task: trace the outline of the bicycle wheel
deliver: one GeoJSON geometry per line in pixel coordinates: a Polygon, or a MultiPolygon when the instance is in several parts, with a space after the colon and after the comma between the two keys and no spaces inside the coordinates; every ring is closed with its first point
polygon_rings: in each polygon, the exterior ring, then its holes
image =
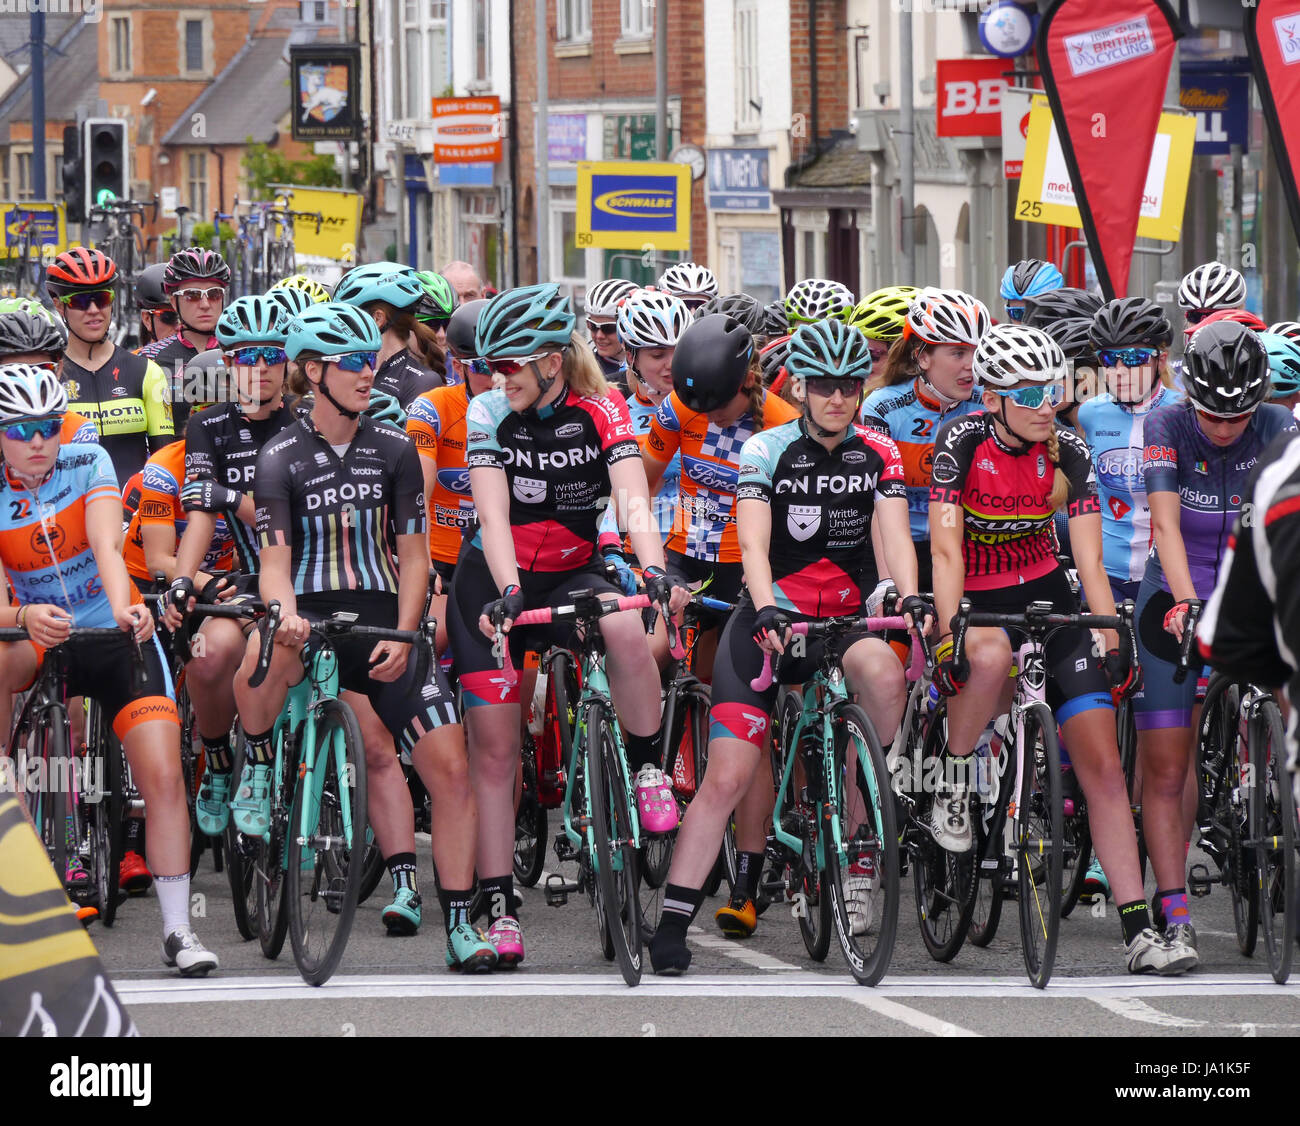
{"type": "Polygon", "coordinates": [[[612,943],[625,982],[630,986],[638,985],[642,970],[640,911],[637,894],[637,852],[635,848],[622,761],[610,720],[602,703],[591,704],[587,718],[585,747],[594,851],[592,860],[595,871],[597,897],[601,905],[606,931],[612,943]]]}
{"type": "Polygon", "coordinates": [[[1249,759],[1254,775],[1249,798],[1251,807],[1249,821],[1258,881],[1259,920],[1273,981],[1282,985],[1289,979],[1296,935],[1296,810],[1290,780],[1285,770],[1286,748],[1284,729],[1278,704],[1272,699],[1262,701],[1249,729],[1249,759]]]}
{"type": "Polygon", "coordinates": [[[1140,802],[1136,800],[1135,788],[1137,759],[1137,735],[1131,698],[1122,698],[1116,708],[1117,742],[1134,824],[1138,850],[1140,876],[1145,883],[1147,867],[1147,854],[1143,832],[1140,802]]]}
{"type": "Polygon", "coordinates": [[[119,895],[120,864],[122,857],[123,782],[120,750],[115,742],[105,738],[102,728],[95,722],[96,716],[88,713],[86,723],[86,768],[88,781],[83,800],[90,804],[91,870],[98,905],[100,922],[106,926],[113,926],[119,895]]]}
{"type": "Polygon", "coordinates": [[[185,788],[190,840],[190,878],[194,878],[203,852],[208,844],[206,836],[198,828],[195,803],[203,779],[205,766],[201,742],[196,726],[193,707],[183,675],[177,690],[177,708],[181,724],[181,736],[180,743],[182,772],[185,788]]]}
{"type": "Polygon", "coordinates": [[[515,819],[515,840],[512,866],[515,879],[524,886],[533,887],[538,882],[544,866],[547,831],[547,812],[539,800],[536,746],[532,734],[526,734],[522,751],[522,787],[515,819]]]}
{"type": "Polygon", "coordinates": [[[899,860],[893,793],[888,768],[876,732],[864,710],[856,704],[842,704],[833,714],[835,737],[832,766],[836,784],[834,798],[823,803],[826,886],[841,950],[855,979],[862,985],[876,985],[887,972],[898,932],[899,860]],[[853,915],[849,914],[850,903],[857,908],[853,915]],[[834,847],[837,835],[842,849],[834,847]]]}
{"type": "Polygon", "coordinates": [[[54,705],[33,716],[32,726],[21,732],[21,738],[15,740],[24,761],[19,773],[25,784],[28,811],[45,847],[61,887],[65,887],[67,874],[71,777],[66,714],[60,705],[54,705]]]}
{"type": "MultiPolygon", "coordinates": [[[[255,862],[248,840],[235,829],[233,818],[229,818],[220,840],[226,874],[232,897],[233,912],[237,931],[246,940],[257,938],[256,909],[255,862]]],[[[242,730],[238,730],[232,749],[232,781],[241,778],[245,757],[245,739],[242,730]]]]}
{"type": "Polygon", "coordinates": [[[297,780],[289,825],[286,894],[293,956],[304,981],[320,986],[334,973],[344,952],[355,915],[364,863],[366,814],[366,777],[363,741],[353,710],[340,700],[326,698],[318,706],[315,740],[315,769],[297,780]]]}
{"type": "Polygon", "coordinates": [[[280,770],[278,776],[273,767],[271,782],[271,812],[268,838],[252,838],[241,835],[251,851],[254,865],[255,909],[256,930],[264,956],[271,959],[277,958],[282,950],[288,927],[286,895],[287,838],[290,826],[290,810],[285,804],[292,799],[297,778],[297,740],[281,733],[282,744],[280,770]]]}
{"type": "Polygon", "coordinates": [[[358,904],[364,903],[374,892],[380,883],[386,868],[382,851],[375,840],[373,830],[367,826],[367,846],[363,864],[363,873],[358,896],[358,904]]]}
{"type": "Polygon", "coordinates": [[[1063,896],[1060,907],[1061,918],[1068,918],[1079,900],[1092,858],[1092,848],[1090,832],[1086,811],[1077,807],[1071,816],[1063,818],[1063,896]]]}
{"type": "Polygon", "coordinates": [[[1041,989],[1049,982],[1053,970],[1060,925],[1064,852],[1059,748],[1054,718],[1045,704],[1033,704],[1022,713],[1022,744],[1025,756],[1013,836],[1018,872],[1019,912],[1023,959],[1032,985],[1041,989]]]}

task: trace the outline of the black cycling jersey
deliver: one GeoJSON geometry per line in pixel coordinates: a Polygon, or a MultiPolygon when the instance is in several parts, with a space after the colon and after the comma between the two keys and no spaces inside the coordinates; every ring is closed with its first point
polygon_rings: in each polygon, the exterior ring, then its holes
{"type": "Polygon", "coordinates": [[[394,396],[405,410],[421,394],[443,384],[445,380],[443,376],[422,365],[408,349],[403,348],[391,356],[376,368],[374,375],[374,388],[394,396]]]}
{"type": "Polygon", "coordinates": [[[254,484],[257,530],[261,546],[292,546],[291,569],[296,595],[365,590],[398,593],[396,536],[426,533],[423,479],[415,444],[404,432],[362,415],[353,439],[341,459],[307,416],[288,426],[258,457],[254,484]]]}
{"type": "MultiPolygon", "coordinates": [[[[187,479],[211,479],[241,493],[252,493],[257,460],[260,453],[295,417],[291,409],[283,404],[264,419],[250,419],[240,412],[236,403],[214,405],[191,416],[187,424],[185,466],[187,479]]],[[[256,574],[258,570],[257,539],[250,529],[230,511],[224,516],[235,544],[239,570],[246,574],[256,574]]]]}
{"type": "MultiPolygon", "coordinates": [[[[154,353],[153,358],[167,378],[170,390],[170,400],[176,436],[185,435],[188,418],[195,403],[209,401],[211,392],[203,387],[188,388],[184,373],[185,365],[202,351],[190,342],[183,333],[179,332],[166,340],[163,346],[154,353]]],[[[214,335],[209,340],[204,350],[219,348],[219,342],[214,335]]]]}

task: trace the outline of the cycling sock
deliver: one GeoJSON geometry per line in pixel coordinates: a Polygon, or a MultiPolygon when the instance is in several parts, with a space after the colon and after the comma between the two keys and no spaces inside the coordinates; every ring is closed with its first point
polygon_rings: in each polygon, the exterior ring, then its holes
{"type": "Polygon", "coordinates": [[[746,898],[752,900],[757,898],[758,885],[764,857],[763,853],[737,851],[737,885],[735,891],[746,898]]]}
{"type": "Polygon", "coordinates": [[[1157,897],[1160,903],[1161,911],[1167,926],[1190,924],[1190,916],[1185,886],[1176,889],[1162,890],[1157,890],[1157,897]]]}
{"type": "Polygon", "coordinates": [[[974,780],[975,754],[973,752],[963,756],[948,754],[944,755],[944,780],[948,785],[959,788],[971,788],[974,780]]]}
{"type": "Polygon", "coordinates": [[[214,739],[210,739],[205,736],[201,736],[204,753],[210,769],[215,773],[228,774],[232,769],[232,763],[230,741],[228,732],[214,739]]]}
{"type": "Polygon", "coordinates": [[[1151,926],[1149,906],[1145,900],[1140,900],[1120,905],[1118,909],[1125,943],[1130,943],[1144,930],[1151,926]]]}
{"type": "Polygon", "coordinates": [[[495,921],[500,918],[514,915],[513,903],[514,895],[512,874],[498,877],[484,878],[479,879],[479,887],[487,907],[490,920],[495,921]]]}
{"type": "Polygon", "coordinates": [[[473,897],[473,889],[461,891],[438,887],[438,896],[448,934],[456,926],[470,923],[470,909],[473,897]]]}
{"type": "Polygon", "coordinates": [[[154,876],[154,885],[160,906],[164,939],[171,933],[190,927],[189,910],[189,900],[190,878],[187,872],[174,876],[154,876]]]}
{"type": "Polygon", "coordinates": [[[685,943],[687,929],[703,901],[704,895],[702,888],[689,888],[671,884],[666,884],[657,934],[685,943]]]}
{"type": "Polygon", "coordinates": [[[248,764],[269,766],[273,764],[274,758],[272,747],[272,729],[263,733],[257,734],[246,733],[246,748],[247,760],[248,764]]]}
{"type": "Polygon", "coordinates": [[[392,855],[384,861],[393,880],[394,893],[405,887],[418,894],[416,875],[417,861],[415,852],[405,852],[392,855]]]}
{"type": "Polygon", "coordinates": [[[130,851],[143,855],[143,832],[144,822],[142,818],[127,817],[124,835],[124,851],[130,851]]]}
{"type": "Polygon", "coordinates": [[[643,766],[648,764],[658,768],[660,764],[661,752],[661,734],[658,730],[651,735],[641,736],[627,732],[625,736],[625,744],[630,768],[634,774],[643,766]]]}

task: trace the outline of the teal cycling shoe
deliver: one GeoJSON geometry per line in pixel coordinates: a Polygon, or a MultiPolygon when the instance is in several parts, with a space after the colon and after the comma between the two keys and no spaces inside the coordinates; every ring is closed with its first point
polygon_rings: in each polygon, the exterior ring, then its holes
{"type": "Polygon", "coordinates": [[[211,837],[219,836],[224,832],[230,818],[230,795],[232,776],[230,772],[220,773],[208,770],[205,775],[195,802],[195,818],[199,831],[211,837]]]}
{"type": "Polygon", "coordinates": [[[496,967],[498,958],[495,947],[484,935],[463,922],[448,932],[446,962],[449,969],[458,969],[468,973],[478,973],[489,972],[496,967]]]}
{"type": "Polygon", "coordinates": [[[421,896],[410,887],[403,887],[398,889],[392,902],[383,910],[382,919],[390,935],[412,936],[416,933],[421,923],[421,896]]]}
{"type": "Polygon", "coordinates": [[[244,767],[236,795],[230,803],[230,809],[236,828],[246,835],[260,837],[268,834],[270,825],[270,794],[271,766],[248,763],[244,767]]]}
{"type": "Polygon", "coordinates": [[[1109,882],[1098,860],[1094,856],[1086,873],[1080,899],[1085,902],[1093,902],[1098,897],[1108,900],[1111,894],[1109,882]]]}

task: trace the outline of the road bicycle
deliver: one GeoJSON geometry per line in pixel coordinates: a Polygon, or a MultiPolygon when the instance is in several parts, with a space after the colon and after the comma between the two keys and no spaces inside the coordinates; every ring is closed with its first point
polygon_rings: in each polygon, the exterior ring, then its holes
{"type": "Polygon", "coordinates": [[[139,327],[138,309],[135,293],[137,274],[148,265],[148,243],[142,229],[145,214],[151,207],[153,220],[157,222],[159,202],[156,194],[152,201],[116,200],[88,209],[88,223],[107,222],[109,232],[97,246],[116,264],[117,273],[112,285],[114,292],[114,339],[117,344],[128,347],[136,344],[139,327]]]}
{"type": "Polygon", "coordinates": [[[214,228],[219,231],[223,220],[237,223],[236,235],[228,248],[233,283],[239,288],[236,296],[262,293],[280,279],[297,272],[294,225],[297,220],[314,221],[317,235],[324,221],[323,213],[294,210],[291,206],[293,192],[276,190],[273,201],[244,202],[250,211],[239,215],[240,201],[236,196],[230,213],[214,211],[214,228]]]}
{"type": "Polygon", "coordinates": [[[47,254],[45,246],[39,238],[40,233],[35,220],[35,213],[30,212],[19,222],[17,231],[6,233],[6,260],[0,271],[0,294],[6,297],[43,296],[43,278],[47,254]]]}

